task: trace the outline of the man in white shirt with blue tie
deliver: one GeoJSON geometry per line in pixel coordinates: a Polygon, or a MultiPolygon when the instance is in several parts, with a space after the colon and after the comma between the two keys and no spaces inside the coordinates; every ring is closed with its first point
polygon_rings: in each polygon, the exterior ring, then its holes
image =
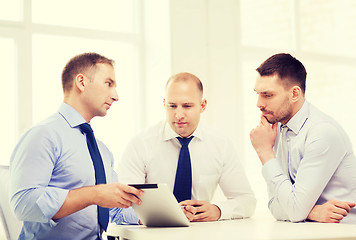
{"type": "Polygon", "coordinates": [[[135,137],[129,144],[124,152],[118,168],[119,181],[130,184],[149,183],[166,183],[181,204],[185,206],[184,211],[189,221],[214,221],[222,219],[226,219],[250,217],[254,212],[256,201],[241,163],[231,141],[200,123],[200,116],[204,111],[208,103],[203,97],[203,86],[199,78],[189,73],[178,73],[170,78],[166,83],[164,105],[166,113],[166,119],[135,137]],[[189,175],[191,179],[178,186],[180,173],[181,146],[185,144],[186,140],[190,157],[191,167],[185,165],[182,175],[189,175]],[[211,202],[218,184],[228,200],[214,203],[211,202]],[[189,186],[188,197],[179,197],[179,187],[189,186]],[[192,173],[186,174],[189,168],[192,173]]]}
{"type": "Polygon", "coordinates": [[[353,153],[352,145],[347,135],[338,123],[305,100],[306,70],[301,62],[289,54],[276,54],[266,60],[257,68],[258,76],[254,89],[258,95],[257,107],[261,110],[262,114],[259,125],[250,132],[251,142],[257,153],[263,166],[262,173],[267,183],[269,199],[268,207],[273,215],[277,220],[285,220],[295,222],[307,220],[335,223],[351,223],[356,224],[356,211],[355,207],[356,197],[356,159],[353,153]]]}

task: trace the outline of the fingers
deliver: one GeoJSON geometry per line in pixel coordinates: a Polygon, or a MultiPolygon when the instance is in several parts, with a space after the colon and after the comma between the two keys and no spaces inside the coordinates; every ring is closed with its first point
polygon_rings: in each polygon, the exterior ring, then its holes
{"type": "Polygon", "coordinates": [[[270,126],[270,125],[266,118],[262,115],[261,114],[261,118],[260,123],[265,126],[270,126]]]}
{"type": "Polygon", "coordinates": [[[329,213],[327,218],[325,222],[330,223],[339,223],[347,214],[348,213],[344,210],[343,210],[344,211],[343,213],[333,212],[329,213]]]}
{"type": "Polygon", "coordinates": [[[182,206],[182,209],[184,213],[189,221],[193,221],[194,220],[195,212],[193,209],[195,207],[189,206],[182,206]]]}
{"type": "Polygon", "coordinates": [[[215,221],[219,219],[221,215],[221,210],[217,206],[204,201],[198,201],[199,205],[195,205],[195,210],[196,212],[194,217],[193,222],[211,221],[215,221]]]}
{"type": "Polygon", "coordinates": [[[178,204],[183,205],[188,205],[192,206],[201,205],[203,204],[203,201],[195,200],[186,200],[182,201],[178,204]]]}
{"type": "Polygon", "coordinates": [[[136,197],[143,196],[144,192],[143,190],[134,188],[134,187],[126,185],[121,185],[123,186],[123,190],[127,193],[128,193],[138,196],[136,197]]]}
{"type": "Polygon", "coordinates": [[[324,222],[327,223],[341,223],[339,222],[343,219],[342,218],[339,220],[335,218],[330,217],[329,219],[324,222]]]}
{"type": "Polygon", "coordinates": [[[118,207],[126,208],[131,206],[134,204],[140,205],[143,203],[142,202],[139,198],[139,196],[142,196],[144,192],[141,190],[127,185],[121,184],[116,184],[117,192],[116,198],[117,202],[120,206],[118,207]]]}
{"type": "Polygon", "coordinates": [[[345,216],[347,215],[344,215],[336,213],[332,213],[330,216],[330,218],[336,220],[337,221],[341,221],[344,217],[345,216]]]}
{"type": "Polygon", "coordinates": [[[191,221],[205,221],[206,216],[207,218],[206,207],[204,207],[206,203],[207,202],[197,200],[187,200],[180,202],[181,207],[182,206],[183,211],[190,222],[191,221]]]}
{"type": "Polygon", "coordinates": [[[349,205],[350,208],[352,208],[356,206],[356,203],[352,202],[350,202],[346,201],[345,203],[349,205]]]}
{"type": "Polygon", "coordinates": [[[211,221],[215,221],[219,219],[220,217],[220,209],[218,214],[212,205],[205,205],[201,207],[198,207],[197,210],[197,214],[195,214],[193,222],[211,221]]]}
{"type": "Polygon", "coordinates": [[[209,214],[206,212],[201,212],[195,215],[193,220],[191,221],[195,222],[198,222],[209,221],[209,214]]]}
{"type": "Polygon", "coordinates": [[[273,132],[277,132],[278,122],[277,122],[273,124],[272,125],[272,129],[275,131],[273,132]]]}
{"type": "MultiPolygon", "coordinates": [[[[330,204],[331,203],[336,207],[340,209],[346,210],[347,211],[346,215],[349,211],[350,213],[351,208],[347,202],[344,202],[336,200],[330,200],[330,204]]],[[[338,212],[340,212],[340,210],[335,210],[338,212]]]]}
{"type": "Polygon", "coordinates": [[[122,197],[123,201],[125,201],[125,205],[129,206],[128,207],[133,205],[134,204],[141,205],[142,203],[142,202],[136,195],[128,194],[124,194],[122,197]]]}
{"type": "Polygon", "coordinates": [[[207,221],[207,219],[209,216],[208,208],[207,204],[199,204],[201,205],[196,205],[195,208],[196,213],[194,217],[193,221],[197,222],[200,221],[207,221]]]}
{"type": "Polygon", "coordinates": [[[352,206],[354,206],[354,204],[350,202],[344,202],[336,200],[330,200],[324,204],[329,204],[329,214],[327,214],[326,222],[335,223],[339,223],[343,218],[347,216],[350,211],[352,206]]]}
{"type": "Polygon", "coordinates": [[[182,205],[182,209],[183,208],[185,212],[189,212],[190,214],[195,215],[197,212],[197,208],[193,206],[189,205],[182,205]]]}
{"type": "Polygon", "coordinates": [[[184,213],[188,219],[189,221],[193,221],[197,212],[197,208],[194,206],[198,203],[197,202],[196,200],[186,200],[179,203],[181,206],[184,213]]]}
{"type": "Polygon", "coordinates": [[[95,196],[96,196],[95,204],[104,207],[111,208],[115,207],[124,208],[128,208],[134,204],[141,205],[142,201],[138,198],[144,194],[142,190],[126,185],[118,183],[110,183],[104,184],[95,185],[96,192],[95,196]]]}

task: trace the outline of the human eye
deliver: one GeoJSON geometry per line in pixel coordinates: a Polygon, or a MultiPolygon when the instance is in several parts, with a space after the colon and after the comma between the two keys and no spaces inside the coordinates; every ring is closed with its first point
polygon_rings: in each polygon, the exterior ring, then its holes
{"type": "Polygon", "coordinates": [[[268,93],[264,93],[261,95],[265,98],[269,98],[273,97],[273,94],[268,93]]]}
{"type": "Polygon", "coordinates": [[[171,108],[176,108],[176,104],[168,104],[168,107],[171,108]]]}
{"type": "Polygon", "coordinates": [[[188,109],[192,107],[192,104],[184,104],[183,106],[184,108],[188,108],[188,109]]]}

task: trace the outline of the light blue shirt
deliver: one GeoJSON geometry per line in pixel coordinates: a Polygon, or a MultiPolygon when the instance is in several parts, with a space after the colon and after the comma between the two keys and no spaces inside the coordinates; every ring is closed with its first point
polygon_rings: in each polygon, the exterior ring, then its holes
{"type": "MultiPolygon", "coordinates": [[[[86,141],[86,136],[79,130],[79,125],[85,122],[84,118],[72,107],[63,103],[57,113],[35,126],[25,133],[15,148],[10,161],[11,180],[10,193],[11,206],[18,218],[24,222],[19,239],[100,239],[102,231],[97,218],[97,205],[92,205],[68,216],[55,221],[51,219],[59,210],[67,196],[69,190],[87,186],[95,185],[95,178],[94,169],[86,141]]],[[[113,155],[103,143],[97,140],[98,145],[102,158],[105,170],[107,182],[117,182],[117,176],[113,169],[113,155]]],[[[137,219],[132,219],[130,215],[125,216],[125,209],[116,208],[110,210],[110,215],[116,223],[137,223],[137,219]]]]}
{"type": "MultiPolygon", "coordinates": [[[[287,133],[287,138],[289,157],[288,165],[290,178],[283,173],[281,154],[278,149],[280,133],[280,123],[275,143],[274,150],[276,154],[276,158],[269,161],[263,166],[262,173],[267,183],[269,196],[269,208],[274,217],[279,220],[287,220],[296,222],[305,220],[312,209],[316,204],[320,205],[332,199],[344,201],[356,202],[356,159],[353,152],[351,143],[345,131],[330,117],[317,109],[306,101],[302,107],[289,121],[286,125],[290,129],[287,133]]],[[[356,224],[356,209],[353,208],[349,214],[340,223],[351,223],[356,224]]]]}

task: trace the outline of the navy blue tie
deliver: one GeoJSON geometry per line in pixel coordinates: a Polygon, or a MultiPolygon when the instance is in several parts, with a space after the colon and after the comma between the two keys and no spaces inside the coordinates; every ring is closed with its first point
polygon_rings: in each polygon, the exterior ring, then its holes
{"type": "MultiPolygon", "coordinates": [[[[82,132],[86,133],[87,144],[92,160],[95,172],[95,176],[96,184],[104,184],[106,183],[106,179],[105,172],[101,156],[95,139],[93,131],[91,127],[88,123],[84,123],[79,125],[82,132]]],[[[106,231],[108,225],[109,217],[109,209],[98,206],[98,219],[99,223],[104,230],[106,231]]]]}
{"type": "Polygon", "coordinates": [[[174,189],[173,192],[178,202],[191,199],[192,177],[192,173],[190,155],[188,147],[188,145],[194,136],[190,136],[192,137],[186,138],[177,137],[181,144],[181,146],[177,167],[175,181],[174,189]]]}

